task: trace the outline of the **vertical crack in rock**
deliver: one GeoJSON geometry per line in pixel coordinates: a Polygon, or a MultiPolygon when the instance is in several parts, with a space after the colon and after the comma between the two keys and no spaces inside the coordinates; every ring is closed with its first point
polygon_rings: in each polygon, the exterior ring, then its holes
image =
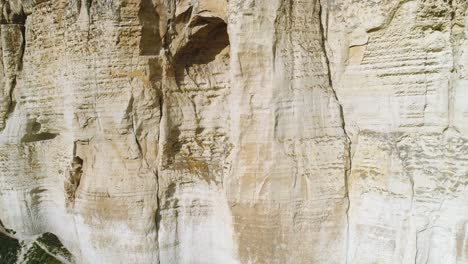
{"type": "Polygon", "coordinates": [[[447,107],[448,115],[448,122],[447,127],[443,130],[444,133],[450,129],[458,133],[460,133],[454,125],[455,105],[456,91],[455,84],[460,78],[460,62],[459,60],[461,51],[460,50],[460,44],[463,37],[463,24],[458,24],[456,15],[457,9],[457,1],[449,1],[448,3],[450,10],[450,20],[448,25],[450,34],[450,40],[449,38],[451,52],[452,56],[452,65],[450,77],[449,81],[448,94],[448,103],[447,107]]]}
{"type": "Polygon", "coordinates": [[[76,197],[76,192],[79,187],[81,180],[81,179],[83,172],[83,160],[81,157],[77,156],[76,155],[73,159],[71,169],[71,178],[73,186],[74,186],[73,191],[73,198],[75,201],[76,197]]]}
{"type": "MultiPolygon", "coordinates": [[[[346,238],[345,263],[348,263],[349,239],[349,232],[350,224],[349,213],[351,205],[349,194],[349,178],[351,173],[352,167],[351,145],[352,143],[351,139],[346,129],[346,125],[343,107],[340,101],[333,84],[332,75],[330,64],[330,60],[326,45],[327,40],[326,31],[326,25],[323,25],[322,19],[323,11],[323,5],[322,0],[319,0],[319,9],[320,31],[322,39],[321,43],[322,45],[325,61],[328,73],[328,81],[330,89],[337,104],[338,104],[341,122],[341,126],[344,134],[346,138],[345,149],[346,160],[344,177],[345,197],[347,199],[346,218],[346,238]]],[[[325,18],[327,22],[329,18],[325,18]]],[[[325,16],[329,16],[326,13],[325,16]]]]}
{"type": "Polygon", "coordinates": [[[170,52],[170,48],[169,47],[173,39],[177,33],[176,30],[176,6],[177,8],[176,0],[166,0],[166,6],[169,12],[168,13],[168,19],[167,24],[166,33],[163,40],[163,46],[166,50],[170,52]]]}
{"type": "Polygon", "coordinates": [[[129,81],[130,91],[130,97],[126,111],[126,115],[130,120],[131,132],[133,136],[138,149],[139,157],[140,158],[144,160],[148,167],[148,163],[144,155],[141,145],[140,141],[138,138],[137,127],[135,115],[134,104],[135,103],[134,88],[131,82],[132,81],[129,81]]]}
{"type": "MultiPolygon", "coordinates": [[[[160,174],[160,168],[161,152],[162,151],[158,150],[157,159],[156,157],[157,162],[156,167],[153,171],[155,177],[156,185],[156,203],[157,207],[155,215],[156,237],[156,243],[158,246],[158,255],[157,264],[160,264],[160,257],[161,259],[160,250],[160,227],[162,218],[161,213],[160,182],[159,176],[160,174]]],[[[162,129],[164,129],[162,125],[164,109],[164,93],[162,90],[159,94],[159,109],[160,113],[159,124],[159,129],[157,137],[157,142],[160,147],[161,133],[162,129]]],[[[161,90],[164,88],[161,84],[161,90]]]]}
{"type": "MultiPolygon", "coordinates": [[[[401,160],[403,168],[407,168],[412,165],[410,164],[409,164],[407,156],[402,154],[404,144],[402,142],[410,138],[408,135],[403,134],[403,135],[396,138],[395,143],[395,149],[398,151],[400,160],[401,160]]],[[[408,178],[411,189],[409,190],[411,191],[409,199],[409,206],[408,213],[407,217],[408,221],[411,221],[415,201],[415,183],[414,176],[412,173],[408,173],[408,178]]],[[[413,249],[415,253],[414,256],[414,263],[416,263],[418,247],[417,246],[417,231],[414,235],[415,242],[414,247],[413,249]]]]}
{"type": "MultiPolygon", "coordinates": [[[[156,242],[158,246],[158,255],[157,264],[160,264],[161,255],[160,252],[160,229],[162,217],[161,212],[160,183],[159,174],[160,176],[160,169],[161,153],[162,153],[159,149],[156,160],[157,162],[155,170],[152,171],[155,177],[156,183],[156,202],[157,206],[155,219],[156,223],[155,222],[156,230],[156,242]]],[[[158,146],[162,146],[160,144],[161,136],[161,132],[164,128],[162,124],[164,116],[164,95],[163,86],[162,84],[160,90],[158,94],[160,116],[159,121],[159,129],[157,137],[158,146]]],[[[160,70],[162,71],[162,67],[160,70]]]]}
{"type": "Polygon", "coordinates": [[[78,10],[78,22],[80,25],[82,30],[87,30],[89,35],[89,28],[91,20],[90,13],[91,8],[92,4],[92,0],[78,0],[77,4],[78,10]]]}
{"type": "Polygon", "coordinates": [[[160,237],[159,239],[160,233],[160,227],[162,218],[161,213],[161,208],[160,195],[159,193],[160,189],[159,172],[160,174],[159,167],[161,166],[156,166],[156,167],[152,172],[155,178],[156,184],[156,201],[157,209],[156,207],[155,217],[154,222],[155,220],[156,236],[156,242],[158,250],[158,253],[157,264],[160,264],[160,260],[161,256],[160,252],[160,237]]]}
{"type": "MultiPolygon", "coordinates": [[[[161,110],[160,135],[160,148],[158,156],[159,163],[158,170],[158,209],[156,216],[158,236],[163,235],[164,241],[159,241],[161,248],[159,253],[164,255],[160,262],[165,262],[169,250],[173,250],[175,255],[183,254],[184,249],[188,252],[190,248],[181,247],[191,241],[181,236],[180,231],[185,229],[192,225],[192,221],[189,217],[184,224],[179,217],[172,218],[167,212],[173,212],[177,214],[185,214],[184,207],[189,206],[197,210],[204,210],[211,205],[204,205],[206,197],[198,198],[199,193],[194,193],[193,204],[189,205],[181,204],[184,200],[176,190],[182,185],[181,178],[189,187],[182,186],[180,189],[203,184],[198,180],[205,180],[209,183],[217,179],[215,170],[211,166],[212,159],[203,155],[205,135],[202,133],[206,127],[201,121],[210,122],[211,116],[203,116],[212,99],[219,95],[222,88],[213,84],[213,67],[222,56],[219,56],[229,44],[227,34],[227,26],[223,19],[207,10],[198,11],[194,4],[187,6],[178,11],[179,4],[172,0],[166,2],[168,6],[168,21],[163,40],[161,56],[163,61],[163,86],[160,106],[161,110]],[[174,249],[168,249],[167,243],[173,239],[175,244],[169,246],[174,249]],[[213,98],[207,97],[208,92],[213,98]]],[[[176,260],[183,261],[178,256],[176,260]]],[[[201,217],[212,217],[203,215],[201,217]]]]}
{"type": "Polygon", "coordinates": [[[70,164],[70,168],[68,172],[68,178],[65,182],[66,201],[68,206],[73,207],[76,199],[76,193],[79,187],[83,173],[83,168],[84,162],[83,158],[79,156],[78,147],[79,141],[75,141],[73,148],[73,158],[70,164]]]}
{"type": "Polygon", "coordinates": [[[156,10],[152,0],[142,0],[140,8],[138,15],[140,22],[142,25],[142,35],[140,41],[140,55],[158,55],[162,45],[162,40],[160,36],[159,25],[160,17],[156,10]]]}

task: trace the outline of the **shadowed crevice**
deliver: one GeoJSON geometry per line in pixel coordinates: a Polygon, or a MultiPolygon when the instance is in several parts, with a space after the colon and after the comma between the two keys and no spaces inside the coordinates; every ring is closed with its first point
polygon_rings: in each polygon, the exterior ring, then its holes
{"type": "MultiPolygon", "coordinates": [[[[327,36],[325,26],[322,24],[323,8],[324,3],[319,0],[319,9],[318,16],[320,29],[321,39],[321,43],[325,61],[329,86],[332,93],[333,97],[338,105],[341,122],[341,127],[345,137],[345,166],[343,178],[344,185],[345,191],[344,197],[347,203],[345,214],[346,220],[345,262],[348,263],[349,248],[350,224],[349,213],[351,206],[351,201],[349,195],[349,180],[352,170],[352,155],[351,151],[352,143],[351,139],[347,131],[346,122],[344,114],[344,110],[336,91],[333,83],[330,63],[330,59],[327,48],[327,36]]],[[[325,20],[328,21],[328,18],[325,20]]]]}
{"type": "Polygon", "coordinates": [[[158,55],[161,49],[162,45],[162,40],[160,35],[159,26],[160,18],[157,12],[156,8],[151,0],[142,0],[139,11],[138,16],[140,23],[142,26],[141,32],[140,47],[140,55],[158,55]]]}
{"type": "MultiPolygon", "coordinates": [[[[199,85],[190,74],[189,69],[195,65],[205,65],[215,60],[216,56],[220,54],[229,44],[229,40],[226,25],[221,19],[214,19],[212,24],[207,24],[195,34],[190,37],[190,41],[175,55],[173,62],[175,80],[178,87],[181,87],[186,77],[190,78],[195,86],[199,85]]],[[[166,163],[165,166],[169,166],[173,164],[176,156],[180,151],[185,142],[179,138],[182,134],[179,125],[168,120],[167,124],[170,129],[164,151],[166,163]]],[[[197,105],[193,102],[191,102],[195,115],[196,122],[199,123],[201,118],[198,116],[197,105]]],[[[198,163],[200,162],[190,159],[190,161],[185,161],[182,163],[198,163]]],[[[200,132],[203,128],[197,128],[196,131],[200,132]]],[[[202,23],[207,23],[207,21],[202,21],[202,23]]]]}
{"type": "Polygon", "coordinates": [[[2,66],[0,70],[0,83],[2,83],[0,90],[0,131],[4,129],[8,118],[15,109],[16,103],[14,96],[14,90],[17,84],[17,78],[23,67],[23,61],[26,44],[26,30],[25,26],[27,17],[24,11],[22,5],[10,5],[10,1],[0,1],[0,55],[2,62],[2,66]]]}

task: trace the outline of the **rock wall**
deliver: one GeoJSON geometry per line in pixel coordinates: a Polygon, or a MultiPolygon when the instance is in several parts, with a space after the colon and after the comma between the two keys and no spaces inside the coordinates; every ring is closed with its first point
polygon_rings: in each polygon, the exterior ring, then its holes
{"type": "Polygon", "coordinates": [[[0,263],[378,263],[468,263],[468,103],[468,3],[464,0],[129,0],[0,0],[0,263]]]}

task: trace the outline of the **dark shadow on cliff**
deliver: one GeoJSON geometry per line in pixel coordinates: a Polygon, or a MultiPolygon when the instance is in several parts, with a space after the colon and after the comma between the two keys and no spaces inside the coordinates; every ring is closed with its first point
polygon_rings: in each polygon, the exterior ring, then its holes
{"type": "Polygon", "coordinates": [[[139,20],[142,26],[141,38],[140,43],[140,55],[158,55],[161,49],[162,45],[162,40],[160,36],[159,27],[160,18],[151,0],[142,0],[140,8],[138,15],[139,20]]]}
{"type": "Polygon", "coordinates": [[[198,28],[194,34],[190,36],[187,44],[179,50],[175,56],[175,73],[178,86],[183,79],[187,69],[196,64],[207,64],[215,59],[217,55],[229,45],[229,37],[227,31],[227,25],[221,18],[210,18],[198,17],[192,20],[192,28],[198,28]]]}

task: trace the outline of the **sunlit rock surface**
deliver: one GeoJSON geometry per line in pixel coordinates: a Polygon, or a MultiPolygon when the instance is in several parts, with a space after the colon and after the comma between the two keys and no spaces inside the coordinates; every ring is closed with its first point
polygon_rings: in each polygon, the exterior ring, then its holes
{"type": "Polygon", "coordinates": [[[448,263],[468,263],[468,44],[468,2],[462,0],[31,0],[0,0],[0,263],[113,263],[448,263]]]}

